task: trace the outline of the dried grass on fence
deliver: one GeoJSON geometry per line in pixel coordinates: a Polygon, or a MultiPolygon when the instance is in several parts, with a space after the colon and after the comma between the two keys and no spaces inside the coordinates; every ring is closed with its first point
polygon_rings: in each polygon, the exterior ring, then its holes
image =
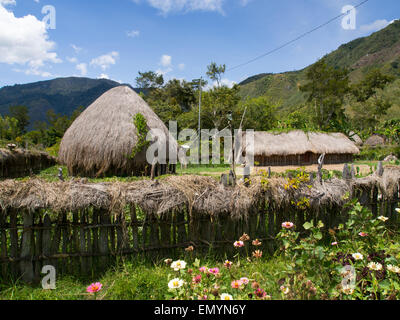
{"type": "Polygon", "coordinates": [[[272,204],[277,208],[289,207],[293,201],[298,201],[304,198],[310,199],[311,208],[317,210],[321,206],[343,206],[345,193],[352,195],[354,191],[375,186],[388,198],[392,197],[400,181],[400,167],[387,166],[383,177],[372,175],[366,178],[347,181],[336,179],[324,181],[322,185],[316,182],[311,189],[305,184],[296,190],[285,190],[286,179],[280,178],[271,178],[264,189],[259,177],[253,178],[249,187],[239,185],[235,187],[224,187],[211,177],[189,176],[175,176],[157,181],[145,180],[129,183],[83,183],[79,181],[59,182],[51,183],[36,179],[25,181],[8,180],[0,182],[0,205],[3,210],[10,208],[34,211],[38,209],[45,209],[57,212],[83,210],[89,207],[102,208],[117,215],[124,211],[126,205],[135,204],[141,207],[144,212],[161,216],[169,212],[187,207],[191,213],[214,216],[229,214],[235,218],[244,218],[250,214],[253,207],[258,206],[265,201],[272,204]]]}

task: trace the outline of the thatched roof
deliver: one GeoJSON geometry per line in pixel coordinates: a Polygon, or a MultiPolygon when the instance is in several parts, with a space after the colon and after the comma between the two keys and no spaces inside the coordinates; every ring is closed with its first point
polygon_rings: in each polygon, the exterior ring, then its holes
{"type": "Polygon", "coordinates": [[[382,146],[385,145],[386,141],[386,138],[383,136],[376,134],[373,135],[365,141],[364,145],[374,147],[378,146],[382,146]]]}
{"type": "MultiPolygon", "coordinates": [[[[338,133],[320,133],[314,132],[306,133],[298,130],[285,133],[254,132],[254,155],[259,156],[283,156],[304,154],[308,152],[311,152],[315,154],[358,154],[359,150],[354,143],[347,138],[344,134],[338,133]]],[[[250,143],[246,141],[246,150],[250,143]]]]}
{"type": "Polygon", "coordinates": [[[0,178],[14,178],[26,176],[37,171],[43,170],[56,164],[56,159],[45,152],[40,151],[36,150],[16,149],[13,150],[3,149],[0,148],[0,178]]]}
{"type": "Polygon", "coordinates": [[[65,134],[60,145],[59,161],[67,166],[71,175],[91,176],[128,175],[140,175],[149,165],[146,160],[146,149],[136,155],[133,159],[129,157],[138,141],[137,131],[133,122],[133,118],[136,114],[141,113],[146,118],[148,129],[159,129],[164,132],[167,140],[161,142],[168,148],[170,142],[176,150],[179,144],[170,136],[167,128],[144,100],[128,86],[119,86],[108,91],[100,97],[79,116],[65,134]]]}

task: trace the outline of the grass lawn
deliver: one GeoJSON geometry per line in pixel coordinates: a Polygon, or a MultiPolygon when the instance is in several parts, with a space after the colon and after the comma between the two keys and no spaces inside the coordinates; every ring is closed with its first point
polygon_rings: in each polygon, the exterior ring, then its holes
{"type": "MultiPolygon", "coordinates": [[[[56,290],[43,290],[40,285],[34,286],[24,285],[18,282],[11,285],[0,285],[0,300],[77,300],[94,299],[93,295],[87,293],[86,288],[93,282],[100,282],[104,285],[102,291],[97,295],[97,299],[114,300],[163,300],[167,299],[168,293],[168,284],[170,275],[180,273],[176,273],[162,261],[156,264],[143,260],[139,263],[135,258],[136,262],[127,261],[115,269],[111,269],[102,276],[97,279],[84,279],[77,277],[64,277],[57,279],[56,286],[56,290]]],[[[270,260],[264,259],[256,263],[251,263],[243,259],[239,268],[236,264],[231,270],[241,276],[250,276],[254,280],[271,284],[271,286],[266,288],[278,300],[280,296],[279,288],[274,288],[273,284],[275,278],[279,278],[277,270],[282,270],[282,261],[275,259],[270,260]]],[[[224,268],[223,261],[215,261],[215,259],[202,260],[202,265],[207,265],[210,267],[218,267],[222,270],[224,268]]],[[[187,266],[194,268],[189,261],[187,266]]],[[[232,287],[228,292],[234,293],[232,287]]]]}

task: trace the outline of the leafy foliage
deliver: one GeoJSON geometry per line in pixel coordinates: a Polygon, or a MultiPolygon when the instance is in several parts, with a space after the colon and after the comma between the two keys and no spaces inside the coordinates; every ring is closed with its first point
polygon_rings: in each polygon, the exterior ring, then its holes
{"type": "Polygon", "coordinates": [[[147,135],[149,130],[147,126],[147,122],[145,117],[140,113],[137,113],[133,118],[133,122],[137,132],[137,137],[138,139],[136,144],[134,147],[130,156],[132,159],[138,154],[144,150],[148,147],[149,143],[146,139],[147,139],[147,135]]]}

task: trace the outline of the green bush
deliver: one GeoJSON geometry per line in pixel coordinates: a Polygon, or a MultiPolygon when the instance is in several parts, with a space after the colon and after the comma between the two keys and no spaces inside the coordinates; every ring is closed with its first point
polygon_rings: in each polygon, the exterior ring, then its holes
{"type": "Polygon", "coordinates": [[[388,155],[393,154],[398,158],[400,158],[400,146],[393,146],[375,147],[371,147],[365,146],[360,149],[360,154],[356,156],[356,160],[380,161],[383,161],[388,155]]]}

